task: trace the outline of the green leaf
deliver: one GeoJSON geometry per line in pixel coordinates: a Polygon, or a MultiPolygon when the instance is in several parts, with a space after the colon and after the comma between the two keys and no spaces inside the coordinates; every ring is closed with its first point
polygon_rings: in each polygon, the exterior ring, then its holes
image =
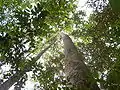
{"type": "Polygon", "coordinates": [[[120,11],[120,0],[109,0],[111,6],[114,11],[120,11]]]}

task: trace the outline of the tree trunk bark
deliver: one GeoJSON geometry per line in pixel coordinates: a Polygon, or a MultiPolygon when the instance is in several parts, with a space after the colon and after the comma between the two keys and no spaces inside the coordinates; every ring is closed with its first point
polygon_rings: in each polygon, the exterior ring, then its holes
{"type": "MultiPolygon", "coordinates": [[[[0,90],[7,90],[16,82],[27,72],[29,72],[31,70],[32,66],[28,65],[26,65],[23,71],[20,71],[15,74],[12,76],[6,81],[2,84],[0,86],[0,90]],[[29,66],[29,67],[28,68],[28,66],[29,66]]],[[[53,43],[51,44],[39,53],[34,59],[34,61],[32,61],[32,64],[34,64],[46,51],[50,48],[53,43]]],[[[28,64],[29,64],[29,63],[28,62],[28,64]]]]}
{"type": "Polygon", "coordinates": [[[18,81],[21,76],[20,77],[18,73],[17,73],[11,77],[6,81],[2,84],[0,86],[0,90],[8,90],[14,83],[18,81]]]}
{"type": "Polygon", "coordinates": [[[63,33],[61,33],[61,35],[63,42],[64,46],[65,62],[65,73],[68,80],[71,84],[75,86],[79,89],[84,90],[100,90],[95,80],[92,76],[89,69],[88,69],[86,65],[83,61],[84,61],[84,56],[83,58],[82,54],[78,53],[77,49],[73,43],[70,37],[67,35],[63,33]]]}

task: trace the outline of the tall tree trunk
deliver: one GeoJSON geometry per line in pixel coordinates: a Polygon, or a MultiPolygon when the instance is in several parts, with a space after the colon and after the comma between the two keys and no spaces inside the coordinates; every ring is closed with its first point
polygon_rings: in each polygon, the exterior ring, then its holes
{"type": "MultiPolygon", "coordinates": [[[[28,65],[26,65],[23,71],[20,71],[15,74],[12,76],[6,81],[2,84],[0,86],[0,90],[8,90],[15,82],[19,81],[20,78],[27,72],[31,71],[32,66],[28,65]],[[29,67],[28,68],[28,66],[29,66],[29,67]]],[[[43,50],[35,57],[33,61],[29,62],[33,64],[48,50],[53,43],[51,44],[43,50]]],[[[28,64],[29,64],[29,63],[28,62],[28,64]]]]}
{"type": "Polygon", "coordinates": [[[61,35],[63,42],[64,46],[65,62],[65,73],[68,80],[68,81],[79,89],[82,90],[100,90],[95,80],[92,76],[89,70],[84,62],[83,63],[84,57],[83,58],[82,54],[78,53],[77,49],[73,43],[70,37],[67,35],[63,33],[61,33],[61,35]]]}

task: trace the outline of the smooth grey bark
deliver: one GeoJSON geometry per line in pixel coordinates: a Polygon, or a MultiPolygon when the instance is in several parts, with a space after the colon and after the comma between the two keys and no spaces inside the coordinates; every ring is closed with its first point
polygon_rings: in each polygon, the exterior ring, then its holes
{"type": "Polygon", "coordinates": [[[69,36],[63,33],[61,33],[61,35],[63,42],[64,46],[65,62],[65,73],[67,78],[70,83],[74,85],[78,88],[82,90],[100,90],[95,80],[92,76],[89,69],[87,67],[85,63],[83,62],[84,58],[82,54],[83,53],[78,53],[77,49],[69,36]]]}
{"type": "MultiPolygon", "coordinates": [[[[0,86],[0,90],[7,90],[16,82],[27,72],[31,70],[32,66],[28,65],[26,65],[23,71],[20,71],[15,74],[12,76],[6,81],[2,84],[0,86]],[[28,68],[28,66],[29,66],[29,67],[28,68]]],[[[46,51],[50,48],[53,43],[51,44],[39,53],[34,59],[34,61],[30,62],[30,63],[34,64],[46,51]]],[[[28,62],[28,64],[29,64],[29,63],[28,62]]]]}

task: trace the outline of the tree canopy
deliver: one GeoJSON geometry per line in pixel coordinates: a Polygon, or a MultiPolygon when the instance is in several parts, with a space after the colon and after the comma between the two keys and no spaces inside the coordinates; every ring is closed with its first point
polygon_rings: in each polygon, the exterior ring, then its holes
{"type": "Polygon", "coordinates": [[[65,77],[64,70],[64,59],[65,57],[63,53],[63,45],[62,45],[59,33],[63,31],[69,34],[69,35],[73,40],[78,50],[84,56],[86,64],[90,70],[100,89],[116,90],[120,90],[120,53],[120,13],[118,9],[118,2],[114,0],[88,0],[86,4],[87,7],[93,8],[93,11],[87,20],[84,19],[86,16],[85,12],[80,10],[78,11],[76,10],[77,6],[76,4],[77,0],[1,0],[0,3],[0,69],[1,67],[0,74],[0,90],[8,90],[13,84],[15,90],[20,90],[25,87],[25,83],[28,79],[28,73],[32,73],[32,77],[29,77],[35,82],[40,83],[33,88],[36,90],[40,89],[47,90],[77,90],[75,86],[68,82],[65,77]],[[4,67],[9,68],[9,70],[4,69],[4,67]]]}

